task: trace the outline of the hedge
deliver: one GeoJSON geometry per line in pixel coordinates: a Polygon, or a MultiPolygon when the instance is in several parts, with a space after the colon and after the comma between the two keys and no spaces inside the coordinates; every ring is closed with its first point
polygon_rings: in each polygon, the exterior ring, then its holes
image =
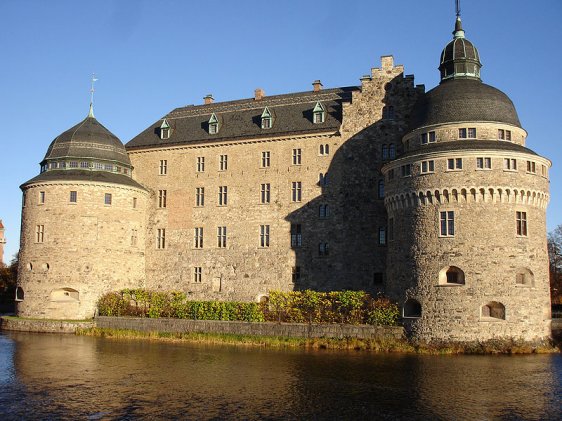
{"type": "Polygon", "coordinates": [[[214,301],[198,301],[188,300],[184,292],[164,292],[139,289],[126,289],[118,292],[111,292],[102,296],[98,302],[98,311],[100,316],[128,316],[157,318],[161,317],[187,319],[261,322],[268,321],[302,323],[339,323],[352,324],[397,325],[399,314],[397,305],[383,296],[373,297],[362,291],[343,291],[321,292],[309,290],[284,292],[271,290],[267,303],[214,301]]]}

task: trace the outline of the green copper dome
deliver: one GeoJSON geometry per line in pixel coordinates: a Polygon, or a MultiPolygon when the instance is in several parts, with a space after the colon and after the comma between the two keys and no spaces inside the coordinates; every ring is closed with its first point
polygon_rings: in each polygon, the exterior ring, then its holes
{"type": "Polygon", "coordinates": [[[453,33],[453,40],[446,45],[441,54],[439,68],[441,75],[441,82],[453,79],[475,79],[480,80],[480,70],[482,66],[480,60],[478,51],[471,41],[465,38],[465,34],[462,28],[461,19],[457,15],[455,26],[453,33]]]}

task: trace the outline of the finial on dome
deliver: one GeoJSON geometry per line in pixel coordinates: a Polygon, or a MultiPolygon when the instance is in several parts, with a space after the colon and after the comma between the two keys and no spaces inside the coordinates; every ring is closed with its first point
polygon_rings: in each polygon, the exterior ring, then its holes
{"type": "Polygon", "coordinates": [[[88,117],[93,118],[95,118],[93,109],[94,95],[95,90],[94,88],[94,84],[98,79],[96,78],[94,73],[92,74],[91,85],[90,94],[91,96],[90,101],[90,105],[89,110],[88,117]]]}
{"type": "Polygon", "coordinates": [[[454,38],[464,38],[464,31],[462,27],[461,17],[460,16],[461,12],[460,5],[460,0],[456,0],[456,14],[455,29],[453,32],[454,38]]]}

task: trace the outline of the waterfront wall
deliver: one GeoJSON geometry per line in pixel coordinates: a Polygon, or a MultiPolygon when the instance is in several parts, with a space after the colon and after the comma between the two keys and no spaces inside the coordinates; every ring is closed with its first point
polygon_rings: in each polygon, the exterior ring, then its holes
{"type": "Polygon", "coordinates": [[[296,337],[305,338],[344,338],[348,337],[362,339],[401,339],[404,335],[403,327],[397,326],[344,325],[338,324],[317,324],[283,323],[266,322],[262,323],[229,321],[192,320],[180,319],[170,319],[162,318],[158,319],[114,317],[97,317],[96,322],[96,328],[124,329],[148,332],[164,332],[179,333],[183,332],[250,335],[296,337]]]}
{"type": "Polygon", "coordinates": [[[95,327],[95,322],[91,321],[82,321],[78,322],[55,320],[19,319],[21,318],[0,317],[0,330],[7,331],[17,331],[43,333],[65,333],[74,334],[78,328],[90,328],[95,327]]]}

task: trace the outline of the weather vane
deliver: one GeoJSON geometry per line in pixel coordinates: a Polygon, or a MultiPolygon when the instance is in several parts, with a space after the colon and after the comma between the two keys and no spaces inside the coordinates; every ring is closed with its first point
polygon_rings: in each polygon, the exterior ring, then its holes
{"type": "Polygon", "coordinates": [[[91,93],[91,100],[90,102],[93,106],[94,92],[95,92],[94,85],[95,82],[99,80],[95,77],[95,73],[92,73],[91,84],[90,95],[91,93]]]}
{"type": "Polygon", "coordinates": [[[456,16],[459,17],[460,17],[460,11],[461,13],[460,4],[460,0],[456,0],[456,16]]]}

